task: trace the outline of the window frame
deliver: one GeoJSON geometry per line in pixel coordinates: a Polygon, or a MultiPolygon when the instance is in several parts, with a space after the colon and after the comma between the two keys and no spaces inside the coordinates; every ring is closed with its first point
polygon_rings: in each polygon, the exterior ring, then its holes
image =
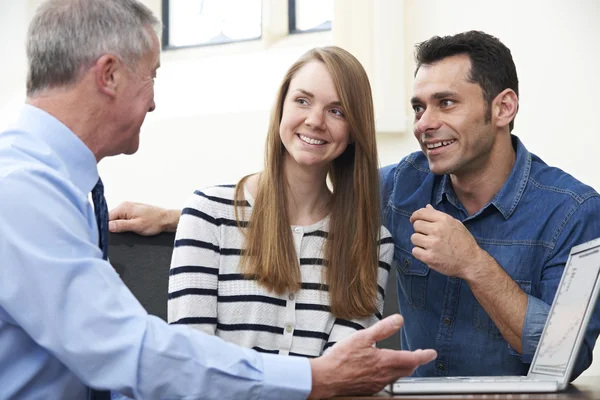
{"type": "Polygon", "coordinates": [[[162,0],[162,8],[161,12],[162,16],[162,34],[161,47],[163,51],[168,50],[184,49],[206,47],[210,47],[226,45],[236,43],[259,41],[263,39],[263,24],[264,12],[261,0],[261,6],[260,35],[253,38],[234,40],[224,42],[208,43],[202,43],[183,45],[174,45],[170,44],[170,0],[162,0]]]}
{"type": "Polygon", "coordinates": [[[331,26],[327,29],[317,29],[313,28],[308,30],[301,30],[297,29],[296,24],[296,0],[288,0],[288,31],[289,35],[290,35],[319,32],[325,32],[332,31],[332,26],[333,22],[332,20],[331,26]]]}

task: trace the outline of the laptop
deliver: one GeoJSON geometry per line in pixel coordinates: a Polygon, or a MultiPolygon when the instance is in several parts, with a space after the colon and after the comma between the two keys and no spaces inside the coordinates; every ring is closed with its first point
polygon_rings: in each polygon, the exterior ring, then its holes
{"type": "Polygon", "coordinates": [[[572,248],[561,279],[546,323],[527,376],[433,377],[410,377],[402,378],[388,386],[386,390],[394,394],[464,393],[514,393],[557,392],[566,388],[585,334],[589,320],[594,310],[600,290],[600,237],[572,248]]]}

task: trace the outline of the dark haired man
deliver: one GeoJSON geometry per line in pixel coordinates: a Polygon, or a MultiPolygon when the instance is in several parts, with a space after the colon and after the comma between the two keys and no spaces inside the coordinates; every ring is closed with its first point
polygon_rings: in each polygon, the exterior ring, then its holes
{"type": "MultiPolygon", "coordinates": [[[[600,195],[560,169],[548,166],[538,157],[528,151],[517,137],[511,134],[518,108],[518,78],[510,50],[496,38],[483,32],[473,31],[446,37],[433,37],[417,46],[414,92],[411,101],[415,113],[414,134],[422,149],[381,170],[383,222],[392,233],[395,244],[394,264],[397,270],[399,307],[406,320],[402,333],[402,347],[406,349],[433,348],[439,353],[436,362],[417,368],[415,376],[477,375],[525,375],[532,360],[571,247],[600,236],[600,195]]],[[[176,228],[178,213],[126,202],[111,213],[113,231],[132,230],[145,235],[176,228]]],[[[575,378],[591,364],[593,348],[600,329],[600,309],[596,307],[571,379],[575,378]]]]}
{"type": "MultiPolygon", "coordinates": [[[[600,197],[597,192],[559,169],[549,166],[528,151],[517,137],[511,134],[518,107],[518,79],[510,50],[496,38],[482,32],[472,31],[445,37],[433,37],[417,46],[414,90],[411,101],[414,112],[414,134],[423,151],[409,155],[399,163],[381,169],[384,223],[394,236],[400,308],[407,321],[402,333],[403,348],[433,347],[439,352],[436,362],[418,369],[416,376],[527,374],[571,247],[600,236],[600,197]]],[[[573,379],[590,365],[594,345],[600,329],[600,316],[597,308],[573,373],[573,379]]]]}

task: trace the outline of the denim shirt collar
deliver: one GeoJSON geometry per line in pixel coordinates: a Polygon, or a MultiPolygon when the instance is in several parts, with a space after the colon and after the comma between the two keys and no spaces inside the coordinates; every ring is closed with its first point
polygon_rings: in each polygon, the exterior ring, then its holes
{"type": "MultiPolygon", "coordinates": [[[[488,204],[472,216],[473,217],[479,214],[491,205],[495,206],[505,219],[509,219],[517,206],[521,198],[527,184],[530,174],[532,159],[531,155],[517,136],[511,134],[512,143],[516,153],[516,158],[510,175],[500,190],[488,204]]],[[[438,206],[445,198],[453,205],[458,208],[464,209],[457,197],[452,187],[451,180],[449,175],[445,175],[441,177],[435,201],[438,206]]]]}

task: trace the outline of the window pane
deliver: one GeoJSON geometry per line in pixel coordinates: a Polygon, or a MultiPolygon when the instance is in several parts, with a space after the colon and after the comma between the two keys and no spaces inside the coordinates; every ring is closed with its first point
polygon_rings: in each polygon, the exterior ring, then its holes
{"type": "Polygon", "coordinates": [[[335,0],[295,0],[295,25],[293,31],[295,32],[312,31],[331,30],[334,6],[333,1],[335,0]]]}
{"type": "Polygon", "coordinates": [[[236,41],[260,38],[261,34],[261,0],[169,0],[169,21],[168,25],[169,33],[168,46],[183,46],[228,43],[236,41]]]}

